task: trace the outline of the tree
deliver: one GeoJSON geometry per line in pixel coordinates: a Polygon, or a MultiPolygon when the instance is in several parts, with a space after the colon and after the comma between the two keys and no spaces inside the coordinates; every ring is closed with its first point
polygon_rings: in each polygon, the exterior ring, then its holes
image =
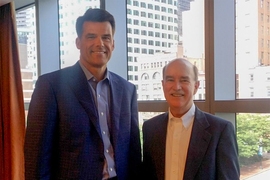
{"type": "Polygon", "coordinates": [[[258,160],[258,153],[260,142],[260,138],[261,140],[261,146],[263,147],[263,151],[270,151],[270,115],[254,114],[238,114],[237,117],[237,137],[240,163],[241,165],[248,164],[255,160],[258,160]]]}

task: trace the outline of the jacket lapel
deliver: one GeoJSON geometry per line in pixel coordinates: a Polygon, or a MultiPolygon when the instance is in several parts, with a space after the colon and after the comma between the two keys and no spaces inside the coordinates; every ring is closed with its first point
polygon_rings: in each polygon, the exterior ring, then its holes
{"type": "Polygon", "coordinates": [[[69,81],[69,85],[73,91],[78,100],[82,106],[85,110],[88,115],[91,124],[92,123],[93,124],[97,131],[101,138],[102,136],[100,130],[100,128],[98,118],[98,113],[96,108],[94,98],[93,100],[93,95],[90,89],[85,75],[78,62],[72,67],[71,66],[71,71],[69,81]]]}
{"type": "Polygon", "coordinates": [[[190,142],[188,150],[186,163],[184,177],[185,180],[194,179],[195,176],[199,168],[209,144],[212,135],[205,130],[209,125],[209,124],[202,111],[201,111],[197,108],[196,108],[193,126],[190,142]]]}
{"type": "Polygon", "coordinates": [[[156,132],[159,132],[158,136],[159,142],[157,142],[158,146],[157,148],[156,146],[158,152],[157,155],[159,154],[161,155],[159,156],[164,158],[159,158],[160,162],[161,161],[163,162],[157,163],[161,166],[156,168],[160,171],[158,171],[158,176],[157,176],[159,180],[163,180],[165,176],[165,168],[166,150],[166,138],[167,134],[168,118],[168,112],[165,112],[160,119],[160,125],[154,128],[156,128],[160,129],[156,132]]]}

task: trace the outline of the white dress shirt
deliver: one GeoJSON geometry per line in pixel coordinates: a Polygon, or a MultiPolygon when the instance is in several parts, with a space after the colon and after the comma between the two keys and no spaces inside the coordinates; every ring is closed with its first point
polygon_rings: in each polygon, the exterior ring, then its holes
{"type": "Polygon", "coordinates": [[[181,180],[183,179],[185,167],[188,148],[192,129],[194,119],[195,109],[195,105],[193,104],[189,111],[180,118],[174,117],[171,113],[169,108],[169,117],[167,129],[166,144],[166,149],[165,170],[165,180],[181,180]]]}

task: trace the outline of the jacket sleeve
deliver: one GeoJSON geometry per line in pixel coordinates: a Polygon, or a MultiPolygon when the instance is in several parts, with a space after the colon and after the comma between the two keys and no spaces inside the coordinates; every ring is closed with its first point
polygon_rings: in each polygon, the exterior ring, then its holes
{"type": "Polygon", "coordinates": [[[217,159],[216,157],[217,164],[217,168],[216,166],[217,172],[217,179],[222,180],[229,180],[234,179],[236,180],[240,178],[240,172],[238,158],[238,149],[233,125],[229,122],[228,122],[221,134],[219,142],[217,148],[217,159]]]}
{"type": "Polygon", "coordinates": [[[26,131],[25,144],[25,180],[42,179],[51,179],[53,166],[55,164],[57,164],[52,162],[54,154],[54,143],[56,130],[57,120],[57,105],[53,90],[48,80],[45,77],[47,76],[41,76],[36,83],[36,85],[30,104],[28,114],[26,131]]]}
{"type": "Polygon", "coordinates": [[[131,125],[130,144],[130,160],[129,174],[129,178],[130,180],[134,180],[141,179],[142,162],[141,149],[140,134],[138,118],[138,113],[137,96],[136,89],[134,85],[131,102],[131,125]]]}

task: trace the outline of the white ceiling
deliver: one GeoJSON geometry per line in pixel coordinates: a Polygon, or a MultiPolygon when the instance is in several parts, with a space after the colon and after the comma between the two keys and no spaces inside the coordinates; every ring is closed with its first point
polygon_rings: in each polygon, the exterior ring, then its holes
{"type": "Polygon", "coordinates": [[[0,6],[1,6],[7,3],[14,1],[15,3],[15,9],[17,9],[23,7],[32,3],[36,1],[34,0],[0,0],[0,6]]]}
{"type": "Polygon", "coordinates": [[[17,9],[25,6],[35,2],[35,0],[14,0],[15,4],[15,9],[17,9]]]}

